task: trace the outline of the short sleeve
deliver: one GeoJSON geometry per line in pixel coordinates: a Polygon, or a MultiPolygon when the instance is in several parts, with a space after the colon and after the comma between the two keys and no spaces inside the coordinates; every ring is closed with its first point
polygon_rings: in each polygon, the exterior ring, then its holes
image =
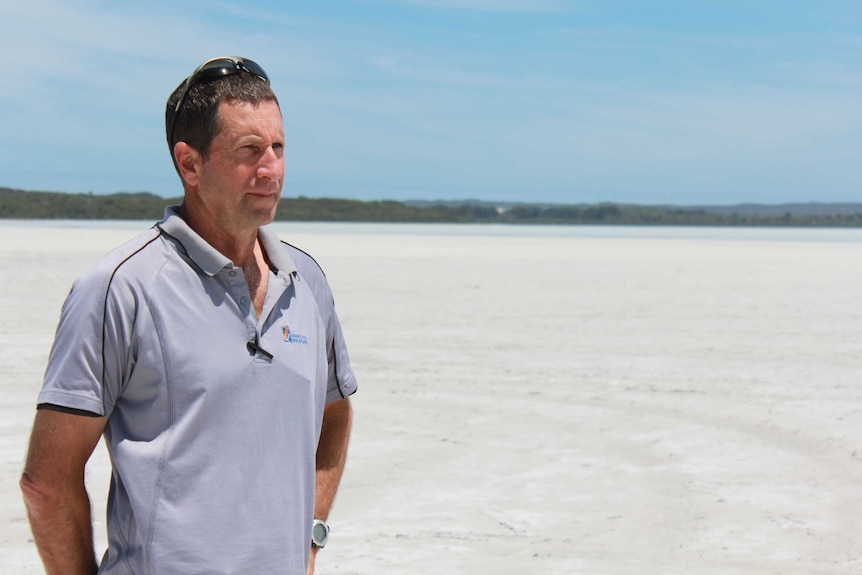
{"type": "Polygon", "coordinates": [[[327,327],[327,359],[329,373],[327,395],[327,403],[350,396],[357,391],[357,382],[351,364],[341,325],[333,304],[327,327]]]}
{"type": "Polygon", "coordinates": [[[121,289],[111,285],[111,277],[92,269],[74,284],[63,306],[38,402],[87,411],[105,416],[109,416],[120,393],[128,365],[129,343],[132,322],[126,316],[130,307],[121,289]]]}

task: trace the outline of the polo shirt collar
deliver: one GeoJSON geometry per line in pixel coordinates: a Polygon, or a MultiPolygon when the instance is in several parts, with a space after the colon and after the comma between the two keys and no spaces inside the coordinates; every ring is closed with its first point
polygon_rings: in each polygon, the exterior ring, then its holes
{"type": "MultiPolygon", "coordinates": [[[[179,206],[167,206],[164,217],[157,225],[161,230],[181,243],[190,258],[209,276],[213,276],[223,269],[234,265],[231,261],[208,243],[181,218],[178,213],[179,206]]],[[[295,264],[283,248],[279,239],[273,231],[265,227],[260,227],[258,237],[270,261],[278,270],[287,274],[291,274],[297,271],[295,264]]]]}
{"type": "Polygon", "coordinates": [[[285,249],[281,241],[273,230],[268,226],[259,227],[258,234],[258,238],[262,245],[271,264],[280,272],[291,275],[297,272],[297,268],[285,249]]]}

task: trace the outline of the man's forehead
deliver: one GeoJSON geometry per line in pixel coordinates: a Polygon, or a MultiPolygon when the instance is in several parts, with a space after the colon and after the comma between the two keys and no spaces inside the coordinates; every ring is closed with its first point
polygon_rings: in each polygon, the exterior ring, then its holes
{"type": "Polygon", "coordinates": [[[258,104],[238,101],[236,102],[225,102],[219,105],[217,116],[219,125],[219,132],[238,132],[255,133],[261,130],[271,132],[274,128],[279,134],[283,134],[283,123],[279,106],[273,101],[265,101],[258,104]]]}

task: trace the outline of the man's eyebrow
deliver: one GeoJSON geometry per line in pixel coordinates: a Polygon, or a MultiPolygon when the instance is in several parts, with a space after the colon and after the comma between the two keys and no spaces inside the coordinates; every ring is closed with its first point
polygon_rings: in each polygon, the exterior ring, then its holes
{"type": "Polygon", "coordinates": [[[246,134],[240,136],[236,139],[236,143],[241,146],[250,145],[256,145],[261,143],[265,141],[265,139],[258,135],[254,134],[246,134]]]}

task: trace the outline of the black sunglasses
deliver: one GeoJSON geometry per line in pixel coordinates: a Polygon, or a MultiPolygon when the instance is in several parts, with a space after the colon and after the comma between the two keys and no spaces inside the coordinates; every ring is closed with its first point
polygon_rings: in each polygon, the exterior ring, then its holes
{"type": "Polygon", "coordinates": [[[219,57],[207,61],[202,64],[185,80],[185,84],[175,107],[168,136],[168,145],[172,147],[175,128],[180,109],[191,87],[196,84],[213,80],[222,77],[237,74],[241,69],[268,83],[269,79],[262,67],[250,59],[234,57],[219,57]]]}

